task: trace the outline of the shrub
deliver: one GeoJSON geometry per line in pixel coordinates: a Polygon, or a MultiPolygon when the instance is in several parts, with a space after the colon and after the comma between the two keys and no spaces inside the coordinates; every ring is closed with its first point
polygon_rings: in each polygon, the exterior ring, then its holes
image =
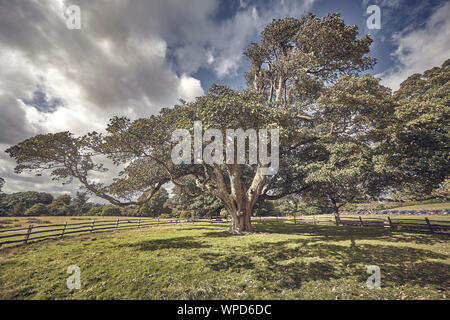
{"type": "Polygon", "coordinates": [[[180,213],[180,218],[185,219],[187,219],[191,217],[191,213],[190,211],[182,210],[180,213]]]}
{"type": "Polygon", "coordinates": [[[88,216],[98,216],[102,215],[103,206],[93,206],[87,213],[88,216]]]}
{"type": "Polygon", "coordinates": [[[101,215],[104,216],[119,216],[121,215],[121,211],[120,208],[112,205],[107,205],[103,207],[101,215]]]}
{"type": "Polygon", "coordinates": [[[35,204],[31,207],[25,211],[25,215],[28,216],[41,216],[48,215],[49,213],[49,211],[46,205],[42,203],[39,203],[35,204]]]}

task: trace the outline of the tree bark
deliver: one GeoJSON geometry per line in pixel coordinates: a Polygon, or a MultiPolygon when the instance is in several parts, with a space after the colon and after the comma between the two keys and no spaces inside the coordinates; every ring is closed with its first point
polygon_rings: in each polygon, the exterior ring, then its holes
{"type": "Polygon", "coordinates": [[[245,212],[237,212],[237,209],[235,212],[231,212],[231,225],[229,231],[232,234],[238,235],[245,231],[249,232],[253,232],[254,231],[251,223],[251,211],[249,212],[245,210],[243,211],[245,212]]]}
{"type": "Polygon", "coordinates": [[[281,102],[283,94],[283,92],[285,85],[285,80],[284,78],[280,76],[280,78],[278,80],[278,85],[276,89],[276,96],[275,101],[277,102],[281,102]]]}
{"type": "Polygon", "coordinates": [[[333,211],[337,225],[340,224],[339,207],[339,205],[338,207],[334,201],[333,203],[333,211]]]}
{"type": "Polygon", "coordinates": [[[265,178],[262,172],[263,167],[258,167],[248,190],[245,190],[241,182],[241,173],[239,164],[226,164],[226,170],[228,171],[229,185],[229,191],[225,179],[224,173],[218,164],[213,164],[214,177],[210,177],[216,182],[216,188],[208,188],[206,184],[197,180],[197,185],[201,188],[219,199],[231,216],[231,224],[229,232],[233,234],[240,234],[245,231],[252,232],[253,228],[251,222],[252,211],[258,199],[262,194],[265,178]]]}

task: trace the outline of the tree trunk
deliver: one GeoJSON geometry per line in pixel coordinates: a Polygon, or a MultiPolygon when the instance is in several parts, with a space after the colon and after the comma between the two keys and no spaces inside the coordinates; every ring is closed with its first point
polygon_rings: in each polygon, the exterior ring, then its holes
{"type": "Polygon", "coordinates": [[[340,207],[338,207],[335,205],[334,204],[333,211],[335,218],[337,226],[339,224],[340,224],[339,208],[340,207]]]}
{"type": "Polygon", "coordinates": [[[285,81],[281,76],[278,81],[278,85],[276,89],[276,96],[275,101],[277,102],[281,102],[283,94],[283,92],[285,85],[285,81]]]}
{"type": "Polygon", "coordinates": [[[253,228],[251,222],[251,211],[249,212],[231,212],[231,225],[229,231],[230,233],[238,235],[238,234],[242,234],[243,231],[253,232],[253,228]]]}

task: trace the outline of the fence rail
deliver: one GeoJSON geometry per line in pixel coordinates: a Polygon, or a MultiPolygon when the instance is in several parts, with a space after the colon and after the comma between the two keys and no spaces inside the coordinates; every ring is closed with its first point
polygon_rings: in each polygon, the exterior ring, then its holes
{"type": "Polygon", "coordinates": [[[374,217],[365,217],[359,216],[357,217],[345,217],[345,219],[339,217],[335,217],[334,221],[330,219],[328,220],[321,220],[314,217],[312,219],[292,218],[263,219],[266,221],[275,221],[292,222],[295,224],[316,224],[342,226],[377,227],[389,228],[395,231],[404,231],[424,233],[428,233],[445,234],[450,235],[450,221],[440,220],[430,220],[426,217],[423,219],[409,218],[411,219],[402,219],[392,218],[388,216],[387,219],[383,219],[374,217]]]}
{"type": "MultiPolygon", "coordinates": [[[[88,222],[43,225],[35,226],[31,224],[28,227],[0,230],[0,247],[5,244],[20,243],[27,243],[34,240],[49,238],[60,238],[70,234],[93,233],[101,231],[114,230],[120,230],[173,224],[202,222],[215,223],[228,222],[228,219],[214,218],[180,219],[176,218],[163,220],[152,218],[126,218],[128,219],[104,220],[92,220],[88,222]]],[[[334,221],[330,219],[326,220],[317,219],[314,217],[311,219],[300,218],[295,216],[292,218],[260,218],[255,221],[274,222],[286,222],[296,224],[330,225],[341,226],[368,227],[378,227],[389,228],[394,231],[402,231],[426,233],[443,234],[450,235],[450,221],[440,220],[434,220],[430,221],[426,216],[424,219],[391,219],[388,215],[387,219],[374,218],[370,217],[345,217],[345,219],[336,216],[334,221]]]]}
{"type": "MultiPolygon", "coordinates": [[[[0,230],[0,247],[5,244],[20,243],[27,243],[34,240],[49,238],[60,238],[70,234],[93,233],[101,231],[130,229],[135,228],[142,228],[152,226],[157,226],[192,222],[203,221],[206,219],[180,219],[176,218],[163,220],[152,218],[136,218],[132,219],[128,218],[127,219],[105,220],[92,220],[88,222],[76,223],[71,223],[43,225],[36,226],[31,224],[27,227],[0,230]]],[[[215,220],[207,219],[208,222],[216,222],[215,220]]]]}

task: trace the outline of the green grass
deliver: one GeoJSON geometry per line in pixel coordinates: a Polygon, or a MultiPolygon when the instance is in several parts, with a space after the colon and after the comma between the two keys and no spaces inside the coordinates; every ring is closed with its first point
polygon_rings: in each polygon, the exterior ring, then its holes
{"type": "Polygon", "coordinates": [[[450,202],[446,202],[442,203],[432,203],[424,204],[410,205],[397,207],[392,209],[387,209],[390,210],[440,210],[449,209],[450,207],[450,202]]]}
{"type": "Polygon", "coordinates": [[[450,261],[448,237],[424,234],[392,233],[386,229],[283,224],[274,222],[255,222],[257,233],[241,236],[227,237],[219,232],[227,228],[227,224],[209,224],[201,223],[111,232],[38,242],[27,245],[0,249],[0,299],[7,299],[447,299],[449,294],[450,261]],[[378,265],[381,269],[381,290],[371,290],[366,288],[366,269],[368,265],[378,265]],[[81,290],[70,290],[66,288],[67,270],[68,265],[78,265],[81,269],[81,290]]]}

